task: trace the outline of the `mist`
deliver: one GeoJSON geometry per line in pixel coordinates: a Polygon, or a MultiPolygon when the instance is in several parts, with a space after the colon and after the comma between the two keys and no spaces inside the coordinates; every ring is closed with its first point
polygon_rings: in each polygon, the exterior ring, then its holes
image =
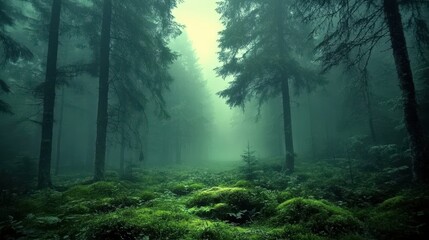
{"type": "Polygon", "coordinates": [[[417,0],[401,1],[329,0],[126,0],[1,0],[0,5],[0,239],[360,239],[424,239],[428,237],[429,195],[429,143],[429,58],[428,4],[417,0]]]}

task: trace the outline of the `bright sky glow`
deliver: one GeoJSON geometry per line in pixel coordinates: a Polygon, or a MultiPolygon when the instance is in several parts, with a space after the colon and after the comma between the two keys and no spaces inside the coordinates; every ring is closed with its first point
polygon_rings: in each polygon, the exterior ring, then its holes
{"type": "Polygon", "coordinates": [[[216,76],[214,69],[220,65],[217,59],[218,45],[217,41],[218,37],[218,32],[222,30],[223,26],[220,21],[219,16],[216,10],[217,5],[215,0],[184,0],[173,13],[179,23],[185,26],[185,30],[188,35],[199,60],[203,74],[207,83],[208,87],[212,94],[212,99],[214,115],[213,114],[215,127],[212,146],[213,150],[212,156],[218,156],[223,159],[230,159],[239,158],[243,146],[236,146],[244,140],[238,137],[234,132],[233,126],[231,126],[231,119],[233,112],[225,103],[224,99],[220,99],[215,93],[226,88],[229,83],[216,76]]]}

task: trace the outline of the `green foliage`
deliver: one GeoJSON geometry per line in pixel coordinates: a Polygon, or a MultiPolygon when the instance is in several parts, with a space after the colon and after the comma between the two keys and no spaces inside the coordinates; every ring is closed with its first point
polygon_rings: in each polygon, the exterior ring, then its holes
{"type": "Polygon", "coordinates": [[[91,199],[107,197],[112,197],[116,196],[120,193],[124,193],[125,187],[123,184],[116,182],[106,182],[102,181],[98,182],[88,185],[79,185],[71,188],[64,192],[64,197],[69,197],[75,199],[91,199]]]}
{"type": "Polygon", "coordinates": [[[226,220],[231,222],[240,223],[244,223],[256,217],[261,217],[258,215],[265,215],[272,211],[276,203],[275,198],[271,192],[267,191],[263,191],[260,189],[249,189],[238,187],[215,187],[197,192],[188,200],[187,205],[188,207],[195,207],[194,211],[197,215],[214,219],[226,220]]]}
{"type": "Polygon", "coordinates": [[[378,239],[422,239],[429,234],[427,221],[429,214],[429,196],[424,196],[399,195],[388,199],[383,202],[369,213],[369,218],[368,222],[371,227],[371,230],[378,239]]]}
{"type": "Polygon", "coordinates": [[[247,148],[243,154],[241,156],[242,161],[246,164],[245,165],[243,168],[243,172],[247,180],[252,180],[256,177],[255,174],[256,167],[257,161],[255,154],[255,151],[252,151],[250,147],[250,144],[248,144],[247,148]]]}
{"type": "Polygon", "coordinates": [[[279,95],[282,89],[282,83],[292,79],[297,93],[303,88],[310,90],[321,81],[321,77],[315,74],[309,66],[311,42],[303,42],[307,34],[304,27],[293,14],[292,1],[235,0],[224,0],[219,2],[217,10],[221,16],[222,23],[226,27],[220,34],[219,47],[220,45],[219,59],[223,65],[217,69],[218,74],[224,78],[231,76],[235,77],[228,88],[218,93],[231,106],[244,106],[249,99],[256,98],[260,105],[269,99],[279,95]]]}
{"type": "Polygon", "coordinates": [[[360,231],[362,226],[360,222],[350,212],[325,201],[311,199],[297,198],[293,198],[284,202],[277,207],[277,215],[274,219],[275,223],[280,225],[285,224],[299,224],[305,226],[312,232],[320,235],[335,236],[347,233],[360,231]]]}
{"type": "Polygon", "coordinates": [[[186,195],[197,190],[199,190],[205,187],[205,185],[201,183],[186,182],[182,182],[180,183],[174,183],[169,186],[168,189],[175,194],[180,195],[186,195]]]}
{"type": "Polygon", "coordinates": [[[49,239],[187,239],[232,239],[241,240],[314,239],[318,240],[337,239],[350,240],[373,239],[424,239],[427,227],[426,219],[429,213],[427,190],[420,188],[410,191],[398,192],[398,185],[387,185],[379,179],[385,179],[386,172],[372,173],[363,176],[357,175],[357,180],[353,187],[346,182],[347,175],[342,174],[341,162],[319,163],[312,162],[308,165],[298,164],[297,173],[281,178],[287,182],[282,190],[274,184],[278,168],[262,165],[261,180],[251,182],[239,179],[240,171],[227,171],[223,172],[168,170],[136,172],[136,182],[119,181],[108,181],[89,184],[79,184],[68,187],[63,192],[50,190],[38,191],[26,196],[11,199],[8,207],[0,205],[0,238],[49,239]],[[274,187],[269,189],[260,186],[262,185],[274,187]],[[331,200],[315,200],[316,197],[331,200]]]}

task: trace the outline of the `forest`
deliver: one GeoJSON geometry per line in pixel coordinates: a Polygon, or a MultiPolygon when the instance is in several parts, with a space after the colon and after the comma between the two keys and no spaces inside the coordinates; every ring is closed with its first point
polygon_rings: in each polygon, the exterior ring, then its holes
{"type": "Polygon", "coordinates": [[[0,0],[0,239],[143,240],[161,239],[208,240],[354,240],[429,239],[429,0],[42,0],[0,0]]]}

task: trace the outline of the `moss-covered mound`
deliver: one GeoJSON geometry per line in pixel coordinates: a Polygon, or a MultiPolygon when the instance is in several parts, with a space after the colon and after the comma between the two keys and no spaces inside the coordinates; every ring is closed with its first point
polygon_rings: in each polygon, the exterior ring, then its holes
{"type": "Polygon", "coordinates": [[[361,224],[358,219],[353,216],[351,212],[336,206],[328,202],[319,200],[299,198],[293,198],[284,202],[277,207],[277,214],[273,219],[274,224],[278,225],[293,224],[301,225],[309,229],[313,233],[325,236],[336,236],[348,233],[359,232],[361,229],[361,224]]]}
{"type": "Polygon", "coordinates": [[[186,195],[193,192],[197,190],[203,189],[205,186],[205,185],[201,183],[191,182],[175,182],[173,183],[168,185],[168,189],[175,194],[180,195],[186,195]]]}
{"type": "Polygon", "coordinates": [[[207,189],[197,192],[191,196],[187,203],[187,207],[193,207],[193,211],[199,216],[214,219],[224,220],[237,223],[243,223],[259,215],[263,215],[273,207],[275,197],[271,197],[269,193],[259,190],[242,188],[240,187],[212,187],[214,188],[207,189]]]}
{"type": "Polygon", "coordinates": [[[78,185],[71,188],[64,192],[64,197],[74,199],[78,198],[79,199],[86,198],[84,199],[89,199],[109,197],[115,197],[119,194],[124,194],[126,187],[123,183],[119,182],[106,182],[102,181],[91,184],[87,185],[78,185]]]}
{"type": "Polygon", "coordinates": [[[416,196],[399,195],[386,200],[368,214],[369,215],[368,224],[373,234],[379,239],[426,239],[429,234],[429,198],[416,196]]]}

